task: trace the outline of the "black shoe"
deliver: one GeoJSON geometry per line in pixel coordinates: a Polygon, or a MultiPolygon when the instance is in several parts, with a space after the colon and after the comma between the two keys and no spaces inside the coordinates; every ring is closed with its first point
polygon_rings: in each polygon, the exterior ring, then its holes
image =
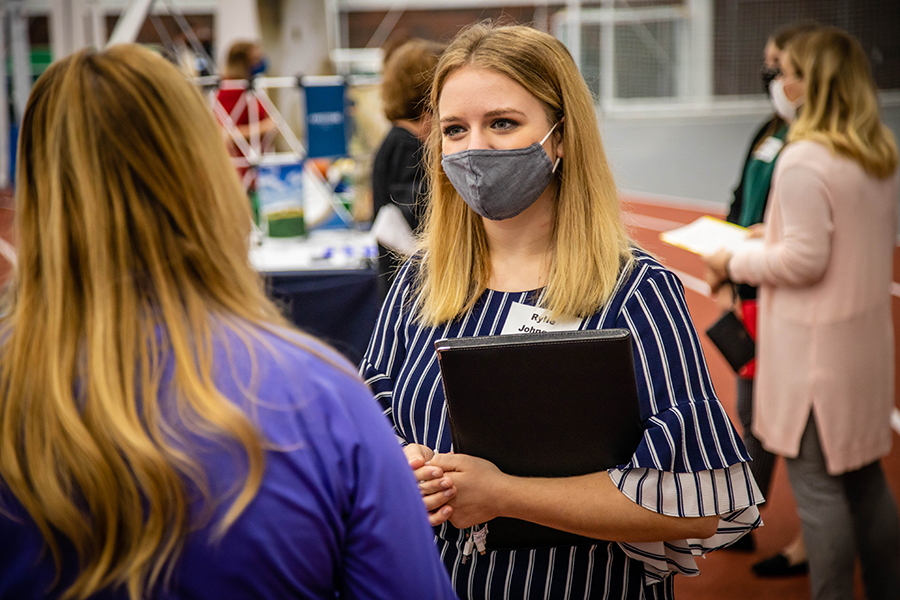
{"type": "Polygon", "coordinates": [[[722,549],[742,552],[754,552],[756,548],[755,540],[752,533],[749,532],[740,538],[735,542],[722,549]]]}
{"type": "Polygon", "coordinates": [[[761,577],[780,577],[802,575],[808,573],[809,568],[807,560],[793,565],[790,564],[788,558],[784,555],[779,553],[771,557],[757,563],[752,566],[753,573],[761,577]]]}

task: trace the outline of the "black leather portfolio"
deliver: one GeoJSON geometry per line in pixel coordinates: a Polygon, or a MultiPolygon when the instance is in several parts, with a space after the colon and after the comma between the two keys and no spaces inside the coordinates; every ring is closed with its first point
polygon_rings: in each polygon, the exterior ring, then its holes
{"type": "MultiPolygon", "coordinates": [[[[628,462],[642,437],[643,430],[636,388],[631,336],[626,329],[599,330],[473,337],[439,340],[435,344],[440,364],[455,451],[487,459],[508,475],[538,477],[566,477],[598,472],[628,462]]],[[[500,517],[488,523],[487,546],[492,549],[541,547],[599,543],[592,539],[519,520],[500,517]]]]}
{"type": "Polygon", "coordinates": [[[755,343],[743,323],[733,311],[727,311],[706,331],[707,335],[720,351],[733,369],[737,372],[755,356],[755,343]]]}

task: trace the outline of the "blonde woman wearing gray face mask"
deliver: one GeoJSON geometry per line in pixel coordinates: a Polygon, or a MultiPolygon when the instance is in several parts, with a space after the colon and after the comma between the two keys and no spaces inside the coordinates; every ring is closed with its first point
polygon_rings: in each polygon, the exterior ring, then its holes
{"type": "MultiPolygon", "coordinates": [[[[437,65],[431,96],[436,123],[427,152],[430,198],[419,252],[403,266],[388,296],[360,371],[393,424],[421,490],[423,505],[436,529],[436,544],[461,598],[673,598],[675,573],[697,574],[696,556],[731,543],[760,523],[757,506],[763,499],[749,472],[748,457],[713,390],[679,280],[654,259],[633,245],[624,232],[615,185],[604,153],[591,95],[564,45],[552,36],[524,26],[506,27],[478,24],[458,34],[437,65]],[[452,451],[446,404],[433,342],[441,338],[505,334],[521,328],[522,311],[545,316],[561,329],[628,328],[633,340],[637,388],[644,428],[642,440],[628,465],[577,477],[525,478],[505,474],[489,461],[452,451]],[[512,550],[494,549],[465,558],[465,531],[502,515],[609,542],[512,550]],[[714,499],[700,493],[715,481],[731,490],[714,499]]],[[[566,397],[548,397],[548,404],[565,403],[566,397]]]]}

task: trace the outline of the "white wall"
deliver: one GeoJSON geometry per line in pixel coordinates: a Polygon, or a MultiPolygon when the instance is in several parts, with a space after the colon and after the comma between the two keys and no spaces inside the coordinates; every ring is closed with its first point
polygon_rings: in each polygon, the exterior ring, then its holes
{"type": "MultiPolygon", "coordinates": [[[[768,117],[769,111],[760,110],[748,114],[732,116],[650,117],[610,117],[602,120],[601,126],[605,147],[620,189],[720,203],[726,207],[732,199],[732,191],[740,177],[740,170],[753,134],[768,117]]],[[[900,103],[893,101],[882,106],[882,120],[900,139],[900,103]]]]}
{"type": "Polygon", "coordinates": [[[329,49],[328,45],[325,0],[282,0],[280,29],[278,43],[280,47],[279,75],[320,75],[328,58],[329,49]]]}
{"type": "Polygon", "coordinates": [[[223,64],[229,47],[236,41],[243,40],[260,40],[262,36],[258,8],[256,0],[225,0],[218,3],[214,21],[214,34],[216,59],[218,64],[223,64]]]}

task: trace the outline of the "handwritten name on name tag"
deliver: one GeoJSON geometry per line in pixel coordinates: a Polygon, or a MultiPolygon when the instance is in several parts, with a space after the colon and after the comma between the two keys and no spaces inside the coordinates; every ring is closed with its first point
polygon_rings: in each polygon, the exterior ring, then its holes
{"type": "Polygon", "coordinates": [[[540,333],[554,331],[573,331],[578,330],[582,322],[580,319],[563,321],[551,320],[546,310],[521,303],[515,302],[511,306],[502,330],[501,335],[521,333],[540,333]]]}

